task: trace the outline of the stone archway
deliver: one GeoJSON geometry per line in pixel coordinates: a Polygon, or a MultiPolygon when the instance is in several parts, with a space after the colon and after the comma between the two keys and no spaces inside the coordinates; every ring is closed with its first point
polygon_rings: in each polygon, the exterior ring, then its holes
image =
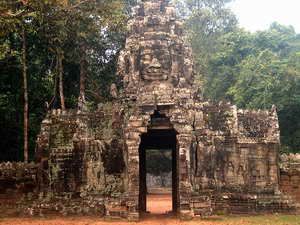
{"type": "MultiPolygon", "coordinates": [[[[173,213],[177,213],[178,199],[178,180],[177,157],[178,153],[177,142],[176,137],[177,133],[174,128],[169,127],[155,125],[157,126],[150,129],[148,129],[147,133],[142,134],[141,139],[139,150],[139,212],[145,212],[147,209],[147,196],[146,198],[148,192],[146,178],[147,171],[146,169],[147,161],[146,156],[147,150],[155,149],[161,151],[166,151],[171,150],[172,178],[171,194],[172,196],[172,209],[166,208],[165,211],[170,211],[171,209],[173,213]]],[[[162,161],[161,163],[166,163],[162,161]]]]}
{"type": "Polygon", "coordinates": [[[145,203],[139,205],[139,201],[145,201],[144,199],[140,199],[140,152],[139,150],[142,143],[143,135],[147,135],[148,130],[151,134],[151,130],[164,130],[167,132],[176,132],[175,140],[176,149],[173,154],[177,154],[173,157],[174,167],[176,167],[176,173],[173,173],[175,177],[171,180],[177,181],[172,183],[177,185],[173,187],[173,211],[176,211],[181,218],[191,218],[192,214],[190,204],[191,185],[189,177],[190,177],[189,154],[192,139],[190,126],[187,125],[188,123],[179,112],[175,114],[170,108],[166,109],[160,109],[158,106],[158,110],[154,110],[152,112],[143,113],[130,116],[125,132],[127,154],[127,173],[128,185],[127,198],[128,220],[137,221],[139,218],[141,211],[145,211],[145,203]]]}

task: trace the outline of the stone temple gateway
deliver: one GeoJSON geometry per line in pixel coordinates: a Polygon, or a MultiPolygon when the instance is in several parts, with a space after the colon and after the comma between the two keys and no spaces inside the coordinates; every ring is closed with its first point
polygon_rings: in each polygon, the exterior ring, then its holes
{"type": "Polygon", "coordinates": [[[143,177],[143,146],[141,146],[141,138],[145,134],[159,130],[169,133],[177,133],[172,148],[177,162],[173,167],[173,210],[177,211],[182,217],[190,217],[196,215],[208,214],[215,208],[221,207],[213,200],[219,197],[220,192],[229,192],[227,198],[235,198],[236,204],[240,202],[239,198],[245,198],[245,209],[233,209],[237,210],[245,210],[251,201],[245,193],[265,193],[271,196],[278,192],[278,168],[277,163],[278,157],[279,137],[278,120],[274,107],[270,112],[264,111],[259,112],[238,110],[235,106],[225,103],[215,105],[204,101],[197,96],[196,89],[193,85],[193,66],[191,49],[185,42],[183,37],[182,23],[176,20],[175,11],[166,1],[147,1],[134,8],[133,13],[134,18],[129,22],[129,36],[126,41],[125,48],[119,57],[119,74],[123,77],[124,89],[124,98],[135,107],[124,127],[125,134],[124,139],[127,157],[128,195],[134,203],[134,210],[127,213],[134,215],[136,209],[145,210],[145,183],[143,177]]]}
{"type": "Polygon", "coordinates": [[[67,213],[97,214],[111,218],[124,218],[134,221],[139,219],[141,213],[146,210],[146,191],[145,148],[172,149],[172,194],[173,210],[179,217],[188,219],[193,217],[210,215],[218,212],[235,213],[294,212],[296,207],[290,196],[283,194],[280,187],[279,152],[279,127],[275,106],[269,111],[257,111],[241,110],[229,103],[213,103],[203,100],[194,84],[192,53],[190,46],[183,39],[182,23],[176,19],[175,10],[166,0],[150,0],[141,3],[133,9],[133,18],[128,22],[129,32],[125,47],[119,56],[119,74],[123,82],[123,88],[113,102],[101,105],[95,112],[70,110],[66,111],[52,110],[43,121],[37,143],[37,163],[24,174],[35,188],[29,205],[22,206],[33,214],[42,214],[49,210],[67,213]]]}

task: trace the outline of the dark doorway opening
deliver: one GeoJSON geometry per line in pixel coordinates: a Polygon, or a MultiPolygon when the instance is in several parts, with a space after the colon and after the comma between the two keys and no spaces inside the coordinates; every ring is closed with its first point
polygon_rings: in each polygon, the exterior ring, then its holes
{"type": "MultiPolygon", "coordinates": [[[[147,212],[154,213],[163,214],[167,212],[177,213],[178,197],[178,187],[177,164],[177,155],[176,132],[173,128],[165,129],[168,127],[164,126],[154,126],[149,129],[147,133],[141,135],[141,142],[139,150],[139,182],[140,180],[139,189],[139,212],[147,212]],[[165,183],[170,183],[167,188],[162,190],[156,189],[156,194],[147,183],[147,172],[155,170],[158,175],[160,168],[164,172],[168,172],[168,167],[171,168],[170,174],[165,176],[170,176],[168,179],[172,181],[165,183]],[[152,162],[158,154],[157,161],[152,162]],[[147,166],[147,160],[149,161],[147,166]],[[166,164],[163,167],[162,164],[166,164]],[[166,191],[163,190],[170,190],[166,191]]],[[[149,172],[148,177],[149,179],[149,172]]]]}

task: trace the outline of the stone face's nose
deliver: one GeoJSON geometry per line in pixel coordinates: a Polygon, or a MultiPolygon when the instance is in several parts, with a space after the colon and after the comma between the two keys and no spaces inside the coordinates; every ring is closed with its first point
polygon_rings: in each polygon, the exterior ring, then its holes
{"type": "Polygon", "coordinates": [[[162,75],[160,76],[162,76],[164,75],[160,73],[162,72],[161,70],[162,66],[158,59],[155,57],[154,57],[149,65],[148,65],[146,70],[149,76],[155,76],[155,77],[160,78],[156,76],[162,75]]]}

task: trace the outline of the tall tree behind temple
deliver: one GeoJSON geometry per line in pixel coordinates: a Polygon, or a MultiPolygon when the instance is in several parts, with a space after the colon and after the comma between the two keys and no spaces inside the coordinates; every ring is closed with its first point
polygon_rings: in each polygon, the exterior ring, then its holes
{"type": "Polygon", "coordinates": [[[175,0],[174,3],[176,4],[179,15],[184,19],[187,37],[191,44],[195,60],[195,70],[197,73],[197,78],[203,80],[208,76],[208,65],[209,61],[218,48],[219,44],[219,38],[224,34],[232,31],[236,29],[237,21],[235,16],[226,5],[233,0],[175,0]]]}
{"type": "Polygon", "coordinates": [[[229,100],[241,107],[245,108],[262,109],[270,109],[273,104],[277,106],[281,131],[282,150],[287,151],[300,151],[300,121],[298,116],[300,105],[300,69],[299,65],[300,55],[300,35],[295,33],[293,28],[273,23],[268,30],[252,33],[247,32],[241,29],[225,34],[219,39],[220,43],[219,48],[215,53],[209,62],[208,66],[209,70],[206,80],[205,91],[206,95],[215,100],[229,100]]]}
{"type": "MultiPolygon", "coordinates": [[[[94,83],[100,81],[109,87],[111,81],[106,79],[99,78],[94,77],[100,75],[96,72],[100,69],[94,70],[90,69],[95,59],[98,67],[102,69],[108,65],[116,62],[111,62],[110,55],[116,55],[122,43],[123,39],[122,34],[125,30],[125,26],[126,16],[123,11],[124,7],[123,3],[119,1],[109,2],[111,1],[93,1],[83,5],[68,8],[68,15],[65,21],[67,29],[67,38],[68,42],[65,46],[66,52],[66,64],[71,61],[75,62],[78,66],[78,71],[79,81],[76,85],[78,89],[75,95],[77,95],[77,99],[82,102],[77,103],[82,106],[81,103],[90,105],[91,100],[95,100],[91,94],[97,92],[91,87],[90,82],[94,83]]],[[[102,90],[97,94],[103,94],[107,90],[102,90]]]]}
{"type": "Polygon", "coordinates": [[[87,69],[88,64],[87,63],[87,59],[86,52],[87,50],[85,44],[82,43],[80,46],[80,52],[81,56],[80,63],[80,76],[79,93],[78,104],[86,104],[85,92],[86,86],[87,69]]]}
{"type": "MultiPolygon", "coordinates": [[[[27,65],[27,50],[26,29],[27,23],[30,23],[31,18],[35,12],[27,7],[27,2],[21,2],[13,1],[11,2],[3,2],[0,6],[0,13],[1,17],[0,21],[2,22],[1,31],[1,35],[5,36],[11,32],[15,33],[21,40],[21,45],[20,52],[12,55],[14,56],[18,56],[22,69],[21,75],[23,82],[22,88],[23,96],[23,150],[23,158],[25,162],[28,162],[28,139],[29,121],[28,90],[27,65]]],[[[4,44],[5,48],[1,55],[5,56],[10,46],[4,44]]]]}
{"type": "MultiPolygon", "coordinates": [[[[20,135],[23,123],[21,115],[26,111],[22,105],[21,93],[23,89],[22,68],[22,37],[19,28],[14,25],[19,16],[24,16],[26,11],[26,21],[27,27],[26,31],[27,65],[28,81],[29,109],[29,120],[31,125],[29,131],[29,158],[33,159],[33,152],[35,145],[36,134],[40,128],[40,123],[46,114],[45,102],[54,103],[54,107],[60,107],[59,99],[51,100],[53,95],[58,94],[58,72],[63,76],[64,81],[63,85],[66,108],[76,107],[79,93],[80,56],[78,50],[80,41],[85,40],[87,47],[87,63],[93,67],[86,69],[93,82],[102,83],[104,88],[109,81],[105,76],[109,75],[112,80],[114,71],[114,56],[122,44],[126,15],[123,10],[123,5],[121,1],[58,1],[52,0],[48,1],[32,0],[26,1],[26,6],[17,1],[5,1],[0,3],[0,80],[1,84],[0,89],[0,122],[1,126],[0,131],[1,136],[0,147],[0,160],[18,160],[22,159],[21,155],[24,149],[20,142],[26,139],[20,135]],[[62,50],[65,57],[56,57],[58,47],[62,50]],[[86,23],[79,27],[80,22],[86,23]],[[108,49],[115,51],[107,53],[108,49]],[[18,10],[11,8],[15,6],[18,10]],[[59,59],[59,63],[54,63],[59,59]]],[[[88,84],[88,93],[95,93],[104,96],[108,89],[103,88],[100,92],[93,90],[94,86],[88,84]]],[[[105,96],[97,101],[105,101],[105,96]]]]}
{"type": "Polygon", "coordinates": [[[57,56],[56,54],[57,60],[57,70],[59,81],[59,87],[60,105],[62,110],[64,110],[66,109],[65,104],[64,90],[63,73],[63,66],[64,52],[59,47],[57,50],[57,56]]]}
{"type": "Polygon", "coordinates": [[[28,162],[28,136],[29,122],[28,113],[29,115],[28,108],[28,92],[27,75],[27,71],[26,44],[26,35],[25,26],[26,25],[22,24],[22,35],[21,33],[22,39],[22,67],[23,81],[24,109],[24,132],[24,161],[27,162],[28,162]]]}

